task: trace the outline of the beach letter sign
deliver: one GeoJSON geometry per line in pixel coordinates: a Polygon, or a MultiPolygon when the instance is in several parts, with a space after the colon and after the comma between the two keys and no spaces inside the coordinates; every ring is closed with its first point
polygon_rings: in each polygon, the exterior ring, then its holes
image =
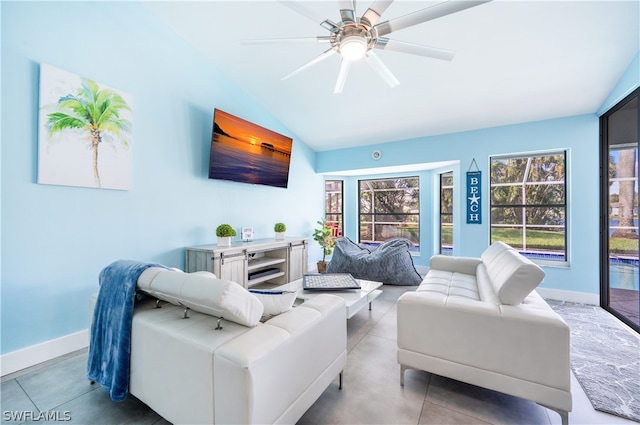
{"type": "Polygon", "coordinates": [[[467,174],[467,224],[481,224],[481,171],[469,171],[467,174]]]}

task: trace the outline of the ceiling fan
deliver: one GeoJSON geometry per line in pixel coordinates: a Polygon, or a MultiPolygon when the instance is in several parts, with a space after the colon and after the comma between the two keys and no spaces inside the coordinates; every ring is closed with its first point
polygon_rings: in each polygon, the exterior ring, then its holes
{"type": "Polygon", "coordinates": [[[342,59],[341,65],[333,93],[341,93],[345,84],[351,64],[355,61],[362,59],[392,88],[400,83],[372,49],[389,50],[443,60],[451,61],[455,55],[454,51],[390,39],[385,36],[393,32],[467,9],[491,1],[449,0],[400,17],[378,23],[385,10],[392,4],[394,0],[375,0],[360,18],[356,16],[355,0],[338,0],[341,21],[336,23],[317,14],[298,1],[279,1],[281,3],[318,24],[329,31],[329,35],[303,38],[286,38],[251,40],[244,40],[243,43],[293,43],[302,42],[327,43],[330,47],[324,52],[283,77],[283,81],[314,65],[336,54],[340,55],[342,59]]]}

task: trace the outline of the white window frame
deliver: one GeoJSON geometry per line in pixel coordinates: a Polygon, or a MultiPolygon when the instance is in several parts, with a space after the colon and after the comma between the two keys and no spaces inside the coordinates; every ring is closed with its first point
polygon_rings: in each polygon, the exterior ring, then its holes
{"type": "Polygon", "coordinates": [[[521,253],[535,263],[543,266],[560,267],[568,267],[570,263],[570,211],[569,207],[570,203],[569,173],[570,153],[569,149],[550,149],[552,150],[518,153],[505,155],[492,155],[489,159],[489,183],[490,187],[489,224],[489,240],[492,241],[492,229],[499,227],[523,227],[523,247],[518,249],[521,253]],[[523,210],[527,209],[526,198],[526,188],[528,185],[551,184],[559,184],[556,182],[526,182],[528,174],[530,163],[528,163],[524,173],[524,181],[516,183],[493,183],[491,169],[491,164],[493,160],[502,160],[520,158],[529,158],[555,155],[564,155],[564,224],[534,225],[527,225],[526,220],[520,225],[493,225],[491,212],[494,207],[491,191],[492,187],[522,185],[523,195],[523,210]],[[564,228],[565,245],[563,259],[554,259],[558,255],[550,251],[527,251],[526,242],[526,233],[527,227],[533,227],[564,228]]]}
{"type": "MultiPolygon", "coordinates": [[[[389,180],[401,180],[416,179],[418,183],[417,189],[420,197],[422,192],[421,187],[421,180],[419,176],[415,175],[410,175],[408,176],[404,176],[386,177],[362,179],[358,180],[358,230],[357,228],[358,236],[358,243],[368,243],[375,242],[375,233],[374,234],[374,241],[362,241],[361,237],[362,215],[373,215],[382,213],[363,213],[361,209],[360,199],[361,195],[361,185],[367,182],[389,180]]],[[[411,251],[412,254],[419,254],[422,248],[422,244],[420,232],[421,222],[420,223],[421,211],[421,204],[419,199],[418,204],[418,209],[417,213],[405,213],[408,215],[413,215],[417,216],[418,243],[411,251]]],[[[371,224],[374,228],[374,233],[376,224],[386,224],[374,221],[372,222],[364,222],[371,224]]],[[[375,211],[375,207],[372,201],[372,207],[375,211]]],[[[405,189],[396,189],[400,191],[405,189]]],[[[396,223],[388,223],[392,225],[396,223]]]]}

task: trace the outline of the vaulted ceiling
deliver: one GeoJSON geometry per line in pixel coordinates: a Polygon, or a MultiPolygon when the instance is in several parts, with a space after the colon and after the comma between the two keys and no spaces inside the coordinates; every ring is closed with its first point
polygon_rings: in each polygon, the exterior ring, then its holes
{"type": "MultiPolygon", "coordinates": [[[[268,44],[242,44],[241,40],[277,38],[328,36],[327,29],[279,2],[268,1],[181,1],[145,2],[144,6],[265,107],[300,139],[317,151],[372,144],[596,112],[640,49],[640,2],[636,0],[620,1],[585,1],[497,0],[391,33],[390,39],[453,50],[457,54],[451,62],[385,50],[374,50],[401,84],[391,88],[365,63],[353,63],[342,93],[333,94],[341,60],[335,55],[283,81],[282,77],[327,50],[328,45],[316,43],[268,44]]],[[[431,6],[440,2],[395,0],[383,14],[381,22],[431,6]]],[[[315,14],[340,22],[339,6],[337,1],[303,1],[303,5],[315,14]]],[[[356,15],[361,16],[371,2],[356,2],[356,15]]]]}

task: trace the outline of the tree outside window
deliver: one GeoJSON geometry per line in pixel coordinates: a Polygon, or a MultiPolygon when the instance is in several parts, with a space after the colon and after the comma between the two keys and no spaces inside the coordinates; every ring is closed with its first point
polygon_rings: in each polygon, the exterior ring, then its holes
{"type": "Polygon", "coordinates": [[[490,218],[491,242],[502,241],[517,249],[532,259],[567,262],[567,235],[566,218],[567,214],[566,193],[566,152],[558,152],[537,155],[504,157],[492,157],[490,161],[490,179],[491,193],[490,218]]]}
{"type": "Polygon", "coordinates": [[[453,172],[448,172],[446,173],[440,174],[440,254],[452,255],[453,245],[453,183],[453,172]]]}
{"type": "Polygon", "coordinates": [[[343,180],[325,180],[325,221],[333,230],[333,237],[339,237],[343,235],[343,180]]]}
{"type": "Polygon", "coordinates": [[[419,225],[420,218],[419,195],[419,177],[406,177],[404,178],[395,178],[364,180],[359,180],[359,243],[377,245],[387,240],[400,237],[408,239],[415,245],[414,250],[419,251],[420,236],[419,225]]]}
{"type": "Polygon", "coordinates": [[[625,257],[629,256],[637,258],[639,233],[638,232],[638,175],[637,171],[638,157],[638,149],[633,145],[618,144],[613,146],[609,152],[609,226],[610,230],[609,247],[610,255],[614,257],[625,257]]]}

